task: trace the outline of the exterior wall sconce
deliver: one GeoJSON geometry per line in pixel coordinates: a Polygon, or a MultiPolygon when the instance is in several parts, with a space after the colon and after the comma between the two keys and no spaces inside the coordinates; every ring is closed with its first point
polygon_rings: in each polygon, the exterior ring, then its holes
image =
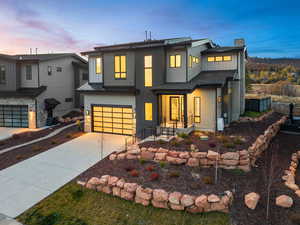
{"type": "Polygon", "coordinates": [[[229,88],[228,90],[228,94],[231,94],[232,92],[232,88],[229,88]]]}
{"type": "Polygon", "coordinates": [[[86,116],[89,116],[90,114],[90,110],[86,110],[86,116]]]}
{"type": "Polygon", "coordinates": [[[220,103],[222,103],[222,97],[220,96],[217,97],[217,102],[220,103]]]}

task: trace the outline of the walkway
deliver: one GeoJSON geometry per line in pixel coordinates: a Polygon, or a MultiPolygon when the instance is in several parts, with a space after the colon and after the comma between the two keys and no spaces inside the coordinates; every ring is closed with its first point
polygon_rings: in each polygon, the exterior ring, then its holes
{"type": "Polygon", "coordinates": [[[42,129],[45,129],[43,128],[32,129],[26,128],[14,128],[0,127],[0,141],[10,138],[12,135],[21,133],[25,132],[34,131],[38,131],[42,129]]]}
{"type": "Polygon", "coordinates": [[[103,151],[101,154],[101,134],[93,133],[89,133],[35,156],[10,167],[0,171],[0,212],[10,217],[14,218],[34,205],[70,181],[96,163],[102,158],[104,158],[112,152],[124,148],[126,137],[118,135],[103,134],[103,151]]]}

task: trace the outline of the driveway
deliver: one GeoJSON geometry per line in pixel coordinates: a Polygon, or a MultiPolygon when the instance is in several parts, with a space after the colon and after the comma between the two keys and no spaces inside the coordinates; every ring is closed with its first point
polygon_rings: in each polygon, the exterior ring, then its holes
{"type": "Polygon", "coordinates": [[[8,168],[0,171],[0,212],[10,217],[16,217],[55,191],[62,186],[70,181],[96,163],[101,159],[105,157],[115,150],[121,150],[125,144],[125,136],[107,134],[103,134],[103,154],[101,154],[101,134],[93,133],[89,133],[45,152],[37,155],[33,157],[8,168]]]}
{"type": "Polygon", "coordinates": [[[21,128],[12,128],[0,127],[0,141],[9,138],[14,134],[30,131],[36,131],[41,129],[37,129],[21,128]]]}

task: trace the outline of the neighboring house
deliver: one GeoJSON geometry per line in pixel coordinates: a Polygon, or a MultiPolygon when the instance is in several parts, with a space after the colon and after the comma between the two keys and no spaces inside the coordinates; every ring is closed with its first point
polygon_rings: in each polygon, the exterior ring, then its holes
{"type": "Polygon", "coordinates": [[[88,66],[86,61],[75,54],[69,53],[63,54],[48,54],[26,55],[6,55],[0,54],[0,127],[24,127],[35,128],[45,126],[48,115],[45,109],[45,99],[55,99],[61,103],[53,110],[53,116],[61,116],[73,109],[84,105],[80,101],[80,97],[75,89],[87,82],[88,76],[88,66]]]}
{"type": "Polygon", "coordinates": [[[194,128],[205,131],[217,131],[218,118],[223,118],[225,125],[233,121],[238,120],[240,115],[244,113],[245,103],[245,61],[247,53],[243,38],[235,40],[235,46],[229,47],[220,47],[207,39],[193,40],[189,38],[176,38],[160,40],[148,40],[141,42],[95,47],[92,51],[81,53],[89,57],[89,82],[77,90],[84,94],[85,112],[85,132],[100,132],[131,135],[142,137],[157,133],[162,133],[170,128],[177,128],[178,132],[187,132],[194,128]]]}

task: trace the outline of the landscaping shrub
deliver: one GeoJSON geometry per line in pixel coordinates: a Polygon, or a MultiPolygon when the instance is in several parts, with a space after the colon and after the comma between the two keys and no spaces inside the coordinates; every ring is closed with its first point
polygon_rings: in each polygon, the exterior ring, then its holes
{"type": "Polygon", "coordinates": [[[213,178],[210,176],[205,176],[202,178],[202,182],[205,184],[211,185],[214,184],[213,178]]]}
{"type": "Polygon", "coordinates": [[[51,145],[53,145],[57,144],[57,141],[53,140],[51,141],[51,145]]]}
{"type": "Polygon", "coordinates": [[[58,224],[60,225],[88,225],[86,222],[78,218],[70,217],[72,218],[66,218],[62,221],[58,224]]]}
{"type": "Polygon", "coordinates": [[[150,176],[150,180],[153,181],[158,180],[159,176],[159,174],[157,173],[152,173],[150,176]]]}
{"type": "Polygon", "coordinates": [[[64,137],[69,138],[73,137],[70,135],[72,134],[68,134],[64,137]]]}
{"type": "Polygon", "coordinates": [[[152,165],[150,165],[146,167],[146,170],[150,172],[154,171],[155,169],[156,168],[152,165]]]}
{"type": "Polygon", "coordinates": [[[300,211],[296,212],[293,212],[288,215],[290,216],[288,216],[291,222],[296,225],[300,225],[300,211]]]}
{"type": "Polygon", "coordinates": [[[172,142],[171,140],[171,145],[175,147],[179,147],[180,145],[180,143],[178,141],[174,140],[172,142]]]}
{"type": "Polygon", "coordinates": [[[210,144],[209,142],[209,147],[211,148],[215,148],[216,146],[216,144],[211,142],[210,144]]]}
{"type": "Polygon", "coordinates": [[[130,173],[130,175],[133,177],[138,177],[139,176],[139,172],[138,171],[134,169],[135,170],[131,170],[130,173]]]}
{"type": "Polygon", "coordinates": [[[133,168],[135,167],[133,167],[129,165],[124,168],[125,170],[125,171],[129,172],[135,169],[133,168]]]}
{"type": "Polygon", "coordinates": [[[185,144],[189,145],[193,143],[193,141],[189,139],[185,139],[184,142],[185,144]]]}
{"type": "Polygon", "coordinates": [[[139,159],[139,161],[142,165],[146,163],[146,160],[142,159],[139,159]]]}
{"type": "Polygon", "coordinates": [[[19,160],[23,159],[23,156],[21,155],[16,155],[16,159],[19,160]]]}
{"type": "Polygon", "coordinates": [[[244,175],[246,172],[240,169],[236,168],[236,169],[229,170],[232,174],[237,175],[244,175]]]}
{"type": "Polygon", "coordinates": [[[159,164],[160,167],[163,168],[168,164],[164,161],[160,161],[159,164]]]}
{"type": "Polygon", "coordinates": [[[218,139],[223,143],[228,143],[230,140],[230,138],[226,136],[222,135],[221,135],[217,137],[219,138],[218,139]]]}
{"type": "Polygon", "coordinates": [[[156,141],[158,142],[158,144],[162,145],[166,143],[166,141],[159,139],[161,140],[156,141]]]}
{"type": "Polygon", "coordinates": [[[244,143],[244,141],[239,137],[238,137],[234,139],[233,143],[236,145],[240,145],[244,143]]]}
{"type": "Polygon", "coordinates": [[[77,190],[72,192],[71,191],[71,195],[73,199],[73,200],[78,201],[83,197],[84,193],[82,190],[77,190]]]}
{"type": "Polygon", "coordinates": [[[180,176],[180,172],[178,171],[170,171],[169,173],[169,177],[174,178],[176,178],[180,176]]]}
{"type": "Polygon", "coordinates": [[[38,145],[36,145],[32,147],[33,152],[34,151],[38,151],[42,150],[42,147],[38,145]]]}
{"type": "Polygon", "coordinates": [[[185,139],[186,138],[188,137],[188,134],[184,133],[178,133],[177,136],[185,139]]]}
{"type": "Polygon", "coordinates": [[[223,146],[227,148],[231,148],[231,149],[235,148],[235,144],[230,142],[226,143],[225,142],[223,146]]]}

